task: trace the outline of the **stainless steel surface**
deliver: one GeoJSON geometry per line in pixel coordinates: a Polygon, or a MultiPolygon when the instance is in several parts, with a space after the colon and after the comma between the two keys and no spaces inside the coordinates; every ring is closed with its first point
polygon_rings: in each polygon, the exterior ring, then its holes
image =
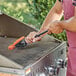
{"type": "MultiPolygon", "coordinates": [[[[52,41],[52,39],[48,39],[46,38],[42,41],[36,43],[30,44],[26,46],[25,47],[20,49],[21,48],[17,48],[13,50],[12,51],[8,50],[8,46],[16,40],[16,38],[8,38],[0,37],[0,44],[1,42],[0,47],[0,54],[9,59],[10,59],[10,62],[13,61],[20,65],[22,65],[19,67],[17,67],[17,68],[21,68],[21,66],[22,66],[22,69],[24,67],[29,65],[31,63],[32,64],[33,63],[38,59],[46,54],[59,45],[59,42],[55,42],[55,40],[52,41]]],[[[14,67],[14,66],[11,62],[12,66],[11,67],[16,68],[16,67],[16,66],[14,67]]],[[[0,63],[2,63],[3,64],[1,60],[0,63]]],[[[4,66],[2,65],[0,64],[0,66],[4,66]]],[[[9,64],[8,67],[10,66],[9,64]]]]}

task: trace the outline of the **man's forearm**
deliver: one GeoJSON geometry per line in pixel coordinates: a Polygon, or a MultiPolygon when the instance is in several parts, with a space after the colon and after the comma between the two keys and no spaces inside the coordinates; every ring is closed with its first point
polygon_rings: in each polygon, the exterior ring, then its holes
{"type": "Polygon", "coordinates": [[[67,20],[60,21],[59,24],[63,29],[73,32],[76,32],[76,17],[74,15],[73,17],[67,20]]]}
{"type": "Polygon", "coordinates": [[[63,11],[61,5],[61,3],[57,1],[53,7],[48,14],[46,18],[43,23],[41,28],[40,31],[44,30],[48,25],[49,23],[56,20],[60,20],[61,19],[63,15],[63,11]]]}

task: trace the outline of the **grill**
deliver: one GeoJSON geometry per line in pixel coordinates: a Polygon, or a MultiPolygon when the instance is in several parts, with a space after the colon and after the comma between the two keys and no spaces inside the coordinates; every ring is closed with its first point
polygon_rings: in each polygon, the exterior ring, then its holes
{"type": "Polygon", "coordinates": [[[66,50],[66,43],[64,42],[62,42],[54,38],[47,35],[44,37],[43,38],[40,42],[32,43],[34,44],[29,44],[25,47],[21,48],[17,48],[12,51],[10,51],[8,50],[8,46],[12,43],[19,37],[24,35],[26,36],[29,32],[34,31],[38,31],[34,28],[30,27],[30,26],[19,21],[3,13],[1,13],[0,18],[0,76],[65,76],[66,72],[65,70],[65,66],[66,50]],[[63,73],[64,71],[64,75],[63,73]]]}

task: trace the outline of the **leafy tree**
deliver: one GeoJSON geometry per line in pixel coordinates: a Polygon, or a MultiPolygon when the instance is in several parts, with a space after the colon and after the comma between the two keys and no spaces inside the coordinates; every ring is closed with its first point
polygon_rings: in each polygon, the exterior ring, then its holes
{"type": "Polygon", "coordinates": [[[28,1],[29,9],[31,13],[35,18],[39,20],[42,25],[43,21],[45,18],[47,14],[54,4],[55,2],[55,0],[26,0],[28,1]]]}

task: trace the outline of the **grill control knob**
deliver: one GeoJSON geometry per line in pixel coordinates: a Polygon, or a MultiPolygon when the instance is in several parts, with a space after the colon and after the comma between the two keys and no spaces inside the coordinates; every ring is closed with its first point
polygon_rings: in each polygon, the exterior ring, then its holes
{"type": "Polygon", "coordinates": [[[68,62],[62,59],[58,59],[57,63],[56,61],[57,68],[64,68],[66,66],[66,62],[68,62]]]}
{"type": "Polygon", "coordinates": [[[50,76],[57,75],[57,68],[53,66],[50,67],[46,68],[45,68],[47,72],[50,76]]]}
{"type": "Polygon", "coordinates": [[[48,68],[49,72],[49,75],[56,75],[56,68],[52,67],[50,67],[48,68]]]}

